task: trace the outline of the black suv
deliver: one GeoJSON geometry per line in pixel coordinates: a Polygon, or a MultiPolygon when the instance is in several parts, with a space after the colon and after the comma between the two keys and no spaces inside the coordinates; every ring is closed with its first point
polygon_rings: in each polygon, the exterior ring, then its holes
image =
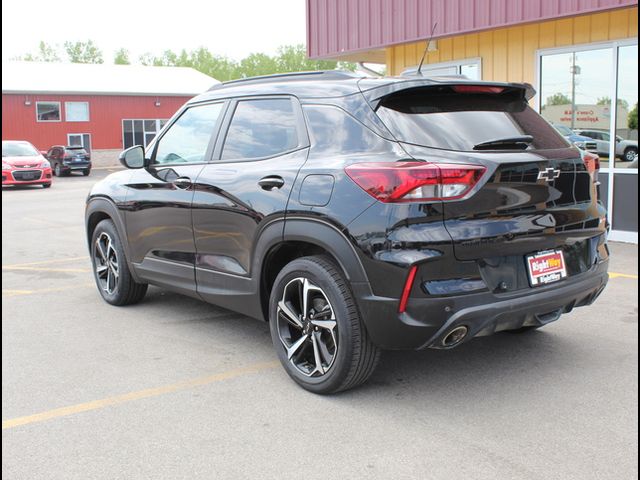
{"type": "Polygon", "coordinates": [[[462,78],[366,78],[343,72],[316,72],[247,79],[218,85],[184,105],[146,149],[136,145],[122,153],[121,160],[129,169],[111,175],[94,186],[86,207],[86,230],[98,288],[105,301],[120,306],[140,301],[151,283],[269,322],[274,346],[287,373],[304,388],[322,394],[351,388],[365,381],[375,368],[381,349],[452,348],[473,337],[501,331],[524,331],[541,327],[574,308],[591,304],[608,283],[605,209],[597,199],[596,162],[584,162],[579,153],[527,104],[535,91],[527,84],[475,82],[462,78]]]}
{"type": "Polygon", "coordinates": [[[92,165],[90,155],[83,146],[59,146],[52,146],[47,152],[45,156],[51,164],[54,175],[59,177],[68,175],[75,171],[81,172],[85,176],[89,176],[92,165]]]}

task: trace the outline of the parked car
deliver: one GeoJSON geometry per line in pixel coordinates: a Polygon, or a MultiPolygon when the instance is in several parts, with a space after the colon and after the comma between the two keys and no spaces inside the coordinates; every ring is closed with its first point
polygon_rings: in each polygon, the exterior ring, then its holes
{"type": "Polygon", "coordinates": [[[81,172],[85,176],[89,176],[92,166],[90,154],[81,146],[53,146],[47,151],[46,158],[50,161],[55,176],[65,176],[77,171],[81,172]]]}
{"type": "Polygon", "coordinates": [[[585,136],[577,134],[567,126],[559,124],[553,124],[553,127],[570,142],[579,148],[585,150],[595,152],[597,149],[597,144],[592,138],[585,136]]]}
{"type": "MultiPolygon", "coordinates": [[[[585,130],[581,129],[576,131],[577,134],[587,136],[595,140],[597,145],[596,150],[596,154],[601,155],[608,156],[610,151],[610,133],[605,131],[593,130],[585,130]]],[[[616,136],[615,156],[625,161],[632,162],[638,152],[638,142],[633,140],[626,140],[619,136],[616,136]]]]}
{"type": "Polygon", "coordinates": [[[50,164],[38,151],[32,144],[26,141],[2,141],[2,186],[29,185],[40,185],[44,188],[50,187],[52,182],[52,173],[50,164]]]}
{"type": "Polygon", "coordinates": [[[593,177],[581,154],[527,104],[534,92],[529,84],[475,82],[461,78],[366,78],[344,72],[316,72],[245,79],[222,84],[187,102],[147,147],[134,146],[119,156],[126,169],[97,182],[86,200],[86,231],[97,289],[105,301],[117,306],[141,301],[151,283],[269,322],[274,347],[285,370],[300,386],[317,393],[332,393],[363,383],[373,371],[382,349],[451,349],[472,338],[500,331],[525,331],[541,327],[577,307],[592,304],[607,284],[606,211],[598,201],[593,177]]]}

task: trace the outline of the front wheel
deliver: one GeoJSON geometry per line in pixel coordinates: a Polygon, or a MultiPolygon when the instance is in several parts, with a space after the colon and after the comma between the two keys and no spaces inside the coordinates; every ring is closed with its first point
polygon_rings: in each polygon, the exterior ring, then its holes
{"type": "Polygon", "coordinates": [[[638,153],[637,148],[630,147],[625,150],[623,156],[625,161],[629,162],[634,161],[638,153]]]}
{"type": "Polygon", "coordinates": [[[135,282],[132,276],[125,258],[124,249],[116,228],[112,220],[106,219],[97,224],[92,237],[91,254],[94,276],[98,289],[103,299],[110,304],[120,306],[137,303],[143,298],[149,285],[135,282]]]}
{"type": "Polygon", "coordinates": [[[90,169],[84,169],[82,172],[83,176],[89,176],[91,171],[90,169]]]}
{"type": "Polygon", "coordinates": [[[342,274],[331,260],[323,256],[311,256],[294,260],[283,268],[275,280],[270,298],[269,317],[272,340],[280,361],[291,378],[304,388],[314,393],[329,394],[352,388],[366,381],[373,372],[380,356],[380,351],[369,338],[349,287],[342,274]]]}

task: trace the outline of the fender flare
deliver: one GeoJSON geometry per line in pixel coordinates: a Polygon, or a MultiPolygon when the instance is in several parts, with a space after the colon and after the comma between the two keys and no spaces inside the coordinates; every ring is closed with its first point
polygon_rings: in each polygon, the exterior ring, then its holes
{"type": "Polygon", "coordinates": [[[110,198],[102,196],[88,198],[85,213],[85,230],[87,238],[87,245],[90,253],[91,251],[91,240],[89,233],[90,220],[93,215],[97,213],[107,215],[113,222],[120,237],[125,255],[125,259],[132,275],[135,281],[139,282],[140,280],[130,260],[130,251],[127,239],[127,232],[122,213],[115,203],[110,198]]]}
{"type": "Polygon", "coordinates": [[[280,245],[289,241],[298,241],[317,246],[329,252],[338,263],[346,278],[353,287],[359,286],[358,293],[371,292],[367,275],[354,246],[337,226],[323,220],[304,217],[288,217],[276,220],[265,226],[260,233],[254,247],[251,274],[257,292],[262,300],[265,287],[262,282],[264,263],[272,250],[280,245]]]}

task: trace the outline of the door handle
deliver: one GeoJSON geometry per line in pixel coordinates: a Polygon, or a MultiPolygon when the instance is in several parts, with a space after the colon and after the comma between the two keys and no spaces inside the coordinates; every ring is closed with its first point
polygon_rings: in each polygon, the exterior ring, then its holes
{"type": "Polygon", "coordinates": [[[283,178],[279,176],[267,176],[260,179],[258,183],[261,188],[265,190],[271,191],[275,188],[281,188],[285,183],[283,178]]]}
{"type": "Polygon", "coordinates": [[[173,183],[177,188],[183,189],[187,189],[192,186],[192,182],[190,178],[186,177],[180,177],[176,179],[175,179],[173,183]]]}

